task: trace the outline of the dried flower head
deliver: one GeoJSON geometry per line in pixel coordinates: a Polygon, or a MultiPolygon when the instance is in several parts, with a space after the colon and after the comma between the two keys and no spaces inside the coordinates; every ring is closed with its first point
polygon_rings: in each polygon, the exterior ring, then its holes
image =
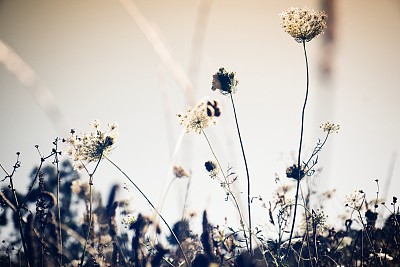
{"type": "Polygon", "coordinates": [[[335,124],[328,121],[329,122],[326,122],[320,125],[320,127],[324,132],[333,133],[338,133],[340,129],[340,125],[335,124]]]}
{"type": "Polygon", "coordinates": [[[221,110],[220,110],[218,101],[214,100],[211,100],[207,102],[207,115],[211,117],[219,117],[221,114],[221,110]]]}
{"type": "Polygon", "coordinates": [[[365,193],[361,190],[356,190],[350,194],[345,196],[345,206],[356,210],[360,210],[365,202],[365,193]]]}
{"type": "Polygon", "coordinates": [[[214,161],[210,160],[206,162],[205,163],[205,167],[207,171],[208,171],[211,178],[213,178],[217,177],[218,173],[219,173],[219,169],[217,163],[214,161]]]}
{"type": "Polygon", "coordinates": [[[295,39],[298,43],[308,42],[322,33],[326,26],[327,15],[322,11],[315,11],[311,9],[304,8],[302,9],[293,7],[285,11],[280,15],[281,19],[281,24],[285,31],[295,39]]]}
{"type": "Polygon", "coordinates": [[[292,178],[297,180],[301,180],[306,174],[307,172],[302,165],[301,168],[298,168],[297,164],[293,164],[293,165],[287,168],[286,171],[286,175],[288,178],[292,178]]]}
{"type": "Polygon", "coordinates": [[[219,90],[221,94],[226,95],[232,94],[236,92],[237,88],[235,87],[237,86],[239,82],[236,78],[236,73],[227,71],[226,68],[221,67],[217,73],[213,75],[212,83],[212,87],[210,88],[214,91],[219,90]]]}
{"type": "Polygon", "coordinates": [[[71,136],[65,140],[68,146],[66,150],[67,155],[74,161],[74,169],[79,171],[83,169],[85,164],[87,164],[91,162],[100,160],[102,157],[106,156],[111,152],[114,147],[116,140],[118,136],[118,124],[116,123],[109,124],[109,131],[105,132],[100,130],[100,124],[99,120],[96,120],[90,124],[94,131],[90,133],[83,133],[82,136],[78,136],[74,130],[71,130],[71,136]]]}
{"type": "Polygon", "coordinates": [[[173,173],[175,177],[179,178],[186,177],[190,177],[190,173],[185,170],[182,166],[178,165],[174,165],[173,168],[173,173]]]}
{"type": "MultiPolygon", "coordinates": [[[[200,101],[194,108],[188,108],[185,114],[177,114],[179,120],[179,124],[183,125],[188,133],[191,131],[201,134],[203,130],[211,124],[216,124],[215,116],[216,117],[215,113],[209,113],[209,110],[213,109],[215,112],[215,108],[211,105],[204,101],[200,101]]],[[[220,112],[218,108],[218,117],[220,112]]]]}

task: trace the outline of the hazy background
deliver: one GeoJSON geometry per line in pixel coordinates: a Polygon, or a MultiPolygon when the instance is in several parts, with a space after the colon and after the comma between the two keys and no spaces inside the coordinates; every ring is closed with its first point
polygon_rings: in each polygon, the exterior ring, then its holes
{"type": "MultiPolygon", "coordinates": [[[[272,199],[272,193],[276,188],[275,173],[286,183],[295,183],[285,178],[285,169],[296,160],[299,138],[301,111],[305,90],[305,71],[302,47],[282,30],[278,14],[292,6],[320,9],[330,2],[328,32],[307,44],[310,66],[310,94],[306,115],[303,158],[310,154],[318,138],[324,138],[318,126],[328,120],[341,125],[340,133],[332,136],[319,158],[322,173],[310,180],[320,192],[337,188],[336,197],[327,204],[331,222],[344,210],[343,197],[354,190],[363,189],[371,200],[376,196],[375,178],[380,180],[380,197],[386,196],[389,204],[393,195],[399,196],[400,94],[400,0],[319,1],[147,0],[133,1],[139,10],[132,9],[132,1],[49,1],[1,0],[0,5],[0,120],[1,124],[0,163],[11,171],[15,160],[15,152],[20,151],[22,164],[15,177],[18,190],[25,190],[30,170],[41,161],[33,145],[38,144],[43,155],[51,151],[53,138],[67,136],[71,127],[79,131],[90,131],[89,122],[99,118],[104,125],[115,121],[120,124],[120,138],[111,158],[130,175],[154,203],[158,204],[172,176],[168,175],[173,151],[182,129],[175,115],[202,98],[207,97],[220,99],[223,113],[216,125],[206,130],[223,166],[232,166],[239,175],[238,190],[246,190],[244,168],[229,99],[210,90],[212,75],[222,66],[237,72],[239,84],[235,99],[252,181],[252,196],[261,195],[266,202],[272,199]],[[26,74],[21,62],[10,56],[10,48],[35,72],[26,74]]],[[[204,162],[213,158],[202,135],[187,134],[178,151],[177,162],[192,172],[188,208],[199,213],[207,207],[212,221],[222,224],[225,214],[235,221],[230,203],[223,201],[225,195],[217,182],[210,179],[204,168],[204,162]]],[[[125,179],[105,160],[100,166],[94,181],[95,188],[107,195],[113,183],[121,184],[118,198],[130,197],[134,208],[151,212],[136,190],[122,190],[125,179]]],[[[169,222],[177,221],[181,215],[187,180],[176,180],[166,198],[164,213],[169,222]]],[[[254,216],[256,223],[267,223],[267,212],[254,203],[254,216]]]]}

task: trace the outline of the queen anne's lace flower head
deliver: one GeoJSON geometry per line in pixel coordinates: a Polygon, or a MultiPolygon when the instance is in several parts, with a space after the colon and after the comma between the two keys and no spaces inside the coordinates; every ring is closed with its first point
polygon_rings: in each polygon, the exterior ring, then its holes
{"type": "Polygon", "coordinates": [[[210,89],[214,90],[212,91],[219,90],[221,94],[226,95],[232,94],[236,92],[237,90],[237,86],[239,82],[236,78],[236,73],[234,72],[227,71],[226,69],[222,67],[217,73],[213,75],[212,84],[212,88],[210,89]]]}
{"type": "Polygon", "coordinates": [[[281,20],[281,24],[285,31],[295,39],[298,43],[308,42],[322,33],[326,26],[327,15],[322,11],[315,11],[311,9],[304,8],[302,9],[293,7],[288,10],[280,14],[281,20]]]}
{"type": "Polygon", "coordinates": [[[340,129],[340,125],[332,123],[331,124],[328,120],[328,122],[326,122],[320,125],[320,127],[324,132],[331,133],[338,133],[340,129]]]}
{"type": "Polygon", "coordinates": [[[94,131],[89,133],[83,133],[82,136],[78,136],[74,130],[71,130],[71,136],[64,140],[68,146],[66,150],[67,155],[74,161],[74,169],[79,171],[83,169],[85,165],[91,162],[97,161],[106,156],[111,152],[114,147],[116,140],[118,136],[118,124],[116,123],[109,124],[109,131],[105,132],[100,130],[100,124],[99,120],[96,120],[90,124],[94,131]]]}
{"type": "Polygon", "coordinates": [[[182,114],[177,114],[179,120],[179,124],[183,125],[188,133],[192,131],[201,134],[201,132],[211,124],[216,124],[216,117],[220,116],[220,110],[218,106],[218,101],[200,101],[195,107],[187,109],[186,113],[182,114]]]}

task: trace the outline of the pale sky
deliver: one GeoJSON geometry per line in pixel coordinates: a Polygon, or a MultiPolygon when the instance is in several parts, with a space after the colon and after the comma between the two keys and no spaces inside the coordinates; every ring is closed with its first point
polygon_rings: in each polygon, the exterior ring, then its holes
{"type": "MultiPolygon", "coordinates": [[[[134,19],[120,1],[44,1],[5,0],[0,2],[0,40],[15,52],[33,70],[50,99],[64,119],[40,106],[32,93],[32,87],[25,87],[13,73],[16,69],[4,63],[5,54],[0,54],[0,120],[1,124],[0,163],[10,170],[15,160],[15,152],[20,150],[22,166],[14,180],[19,190],[25,189],[28,174],[40,160],[33,145],[38,144],[43,154],[49,153],[55,136],[64,137],[74,127],[78,132],[90,130],[89,123],[97,118],[104,124],[116,121],[121,126],[118,144],[110,157],[131,176],[155,204],[159,203],[166,186],[173,177],[167,176],[173,151],[182,129],[175,114],[182,112],[191,104],[181,85],[186,76],[193,86],[192,98],[196,101],[206,97],[220,99],[222,115],[217,124],[206,131],[223,165],[233,167],[239,176],[238,189],[245,191],[245,172],[229,99],[210,90],[212,76],[221,67],[236,71],[239,81],[238,92],[234,95],[252,182],[252,196],[261,195],[265,201],[271,200],[276,172],[286,184],[295,183],[285,177],[285,169],[295,161],[300,129],[300,118],[305,90],[305,73],[302,47],[282,30],[278,14],[292,6],[294,1],[243,1],[221,0],[216,1],[148,0],[134,1],[141,12],[134,19]],[[142,30],[148,26],[155,34],[146,36],[142,30]],[[162,60],[159,53],[165,49],[171,54],[172,62],[164,52],[162,60]],[[157,41],[156,51],[147,38],[157,41]],[[178,82],[176,73],[183,73],[178,82]]],[[[307,108],[304,141],[304,158],[309,155],[318,138],[324,138],[318,126],[327,120],[341,125],[340,133],[331,137],[319,158],[322,173],[311,180],[321,192],[328,189],[338,189],[329,207],[335,212],[328,214],[333,221],[343,205],[344,196],[354,190],[363,189],[371,200],[376,196],[375,178],[380,180],[381,194],[386,194],[389,203],[393,195],[399,196],[400,94],[400,51],[400,1],[338,0],[336,4],[335,40],[331,79],[322,78],[321,63],[324,59],[323,35],[307,44],[310,66],[310,95],[307,108]]],[[[203,163],[213,157],[203,136],[189,134],[184,136],[176,161],[192,172],[192,182],[189,194],[189,209],[201,212],[205,208],[209,208],[211,221],[223,224],[224,210],[229,215],[233,208],[224,201],[224,193],[215,181],[209,180],[203,163]]],[[[180,218],[187,181],[176,181],[166,199],[165,217],[172,222],[180,218]]],[[[102,162],[93,185],[107,195],[112,184],[117,183],[122,187],[125,180],[108,162],[102,162]]],[[[128,193],[121,189],[119,197],[132,197],[133,207],[139,210],[151,211],[134,189],[128,193]]],[[[254,220],[261,225],[267,222],[267,210],[255,207],[254,220]]],[[[315,1],[296,1],[297,6],[320,9],[319,2],[315,1]]]]}

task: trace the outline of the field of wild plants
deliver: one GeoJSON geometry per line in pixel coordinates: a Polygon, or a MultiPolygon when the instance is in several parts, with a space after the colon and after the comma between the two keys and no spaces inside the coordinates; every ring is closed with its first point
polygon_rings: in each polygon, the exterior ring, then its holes
{"type": "MultiPolygon", "coordinates": [[[[174,222],[167,221],[162,211],[135,182],[134,178],[113,160],[112,151],[118,148],[119,125],[115,122],[102,125],[98,119],[91,122],[91,131],[83,132],[79,129],[71,129],[69,135],[49,140],[54,146],[50,152],[41,151],[40,146],[35,146],[41,159],[38,166],[32,171],[28,191],[23,194],[14,188],[15,178],[21,165],[20,152],[16,154],[15,164],[11,166],[0,165],[2,174],[0,196],[1,200],[0,221],[2,232],[8,232],[0,247],[0,266],[7,266],[240,266],[400,266],[400,214],[396,195],[383,202],[380,197],[379,180],[375,180],[377,190],[375,196],[367,196],[363,190],[352,193],[345,201],[349,214],[336,229],[326,223],[326,215],[324,209],[314,209],[309,200],[318,192],[306,189],[306,180],[314,178],[321,160],[319,155],[325,144],[341,130],[339,124],[328,122],[320,124],[322,139],[316,140],[314,148],[310,154],[303,151],[303,141],[307,134],[304,130],[304,123],[307,118],[307,104],[311,93],[307,44],[320,35],[328,25],[326,12],[307,9],[292,8],[280,14],[283,30],[303,48],[306,80],[302,108],[299,112],[300,124],[296,159],[286,170],[286,178],[275,178],[279,188],[269,200],[252,195],[252,178],[246,155],[246,141],[242,139],[235,98],[242,92],[238,89],[240,73],[220,67],[210,79],[210,98],[199,102],[178,114],[176,120],[190,134],[198,136],[209,149],[210,157],[208,161],[195,163],[203,165],[209,176],[225,195],[221,200],[230,203],[237,214],[238,223],[212,224],[206,210],[202,211],[202,230],[198,232],[191,230],[192,216],[183,210],[181,220],[174,222]],[[207,133],[207,129],[222,120],[225,112],[232,112],[236,127],[230,132],[239,140],[243,166],[229,167],[229,159],[220,158],[213,139],[207,133]],[[113,166],[121,179],[121,184],[112,188],[107,200],[96,190],[96,177],[102,175],[98,167],[104,163],[113,166]],[[140,212],[140,207],[135,207],[136,212],[132,212],[132,203],[116,198],[116,189],[123,185],[132,188],[131,193],[143,198],[154,213],[154,217],[140,212]],[[253,224],[253,207],[261,203],[265,209],[265,221],[270,227],[264,230],[253,224]],[[389,213],[382,226],[377,226],[378,210],[383,206],[389,213]],[[231,106],[231,110],[221,110],[220,102],[212,98],[218,94],[231,106]],[[246,190],[238,192],[234,184],[239,180],[246,181],[246,190]],[[245,177],[237,175],[235,169],[245,169],[245,177]],[[245,194],[246,203],[242,206],[238,198],[245,194]],[[269,229],[275,229],[272,236],[269,229]]],[[[177,179],[188,179],[192,174],[183,166],[175,165],[170,167],[177,179]]],[[[331,192],[326,192],[325,199],[331,198],[331,192]]]]}

